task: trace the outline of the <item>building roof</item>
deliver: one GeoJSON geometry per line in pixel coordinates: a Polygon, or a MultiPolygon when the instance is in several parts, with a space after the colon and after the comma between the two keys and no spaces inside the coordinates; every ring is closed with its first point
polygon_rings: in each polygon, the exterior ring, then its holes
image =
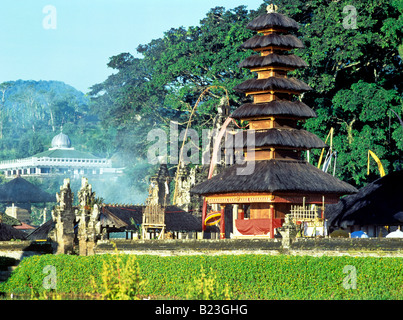
{"type": "Polygon", "coordinates": [[[65,134],[61,132],[52,139],[52,146],[49,150],[36,154],[31,157],[36,158],[41,158],[45,157],[54,158],[60,158],[81,159],[99,159],[99,158],[89,153],[76,150],[72,148],[72,144],[70,138],[65,134]]]}
{"type": "Polygon", "coordinates": [[[403,179],[403,171],[396,171],[382,177],[360,189],[357,194],[344,197],[336,204],[326,206],[325,216],[328,220],[329,227],[338,228],[347,228],[354,225],[378,225],[382,226],[393,225],[403,225],[403,200],[402,202],[403,187],[402,183],[403,179]]]}
{"type": "Polygon", "coordinates": [[[257,118],[274,116],[278,116],[301,119],[313,118],[317,117],[316,113],[308,106],[304,103],[299,101],[279,100],[275,100],[270,102],[257,104],[255,103],[247,103],[242,105],[234,111],[231,115],[232,118],[241,120],[242,119],[257,118]]]}
{"type": "Polygon", "coordinates": [[[235,141],[237,141],[238,136],[242,136],[241,140],[243,144],[242,146],[243,148],[250,147],[279,147],[297,149],[301,149],[305,150],[317,148],[325,148],[326,144],[316,135],[305,130],[300,129],[288,128],[271,128],[273,129],[257,130],[254,131],[255,139],[254,146],[248,146],[248,140],[247,135],[254,130],[241,131],[235,134],[235,141]]]}
{"type": "Polygon", "coordinates": [[[89,153],[76,150],[70,146],[72,146],[70,138],[64,133],[60,133],[52,139],[52,148],[46,151],[36,154],[31,157],[38,158],[46,157],[53,158],[59,158],[82,159],[99,159],[99,158],[89,153]]]}
{"type": "MultiPolygon", "coordinates": [[[[145,206],[120,206],[104,205],[101,210],[101,223],[103,227],[107,226],[117,228],[123,228],[126,230],[138,230],[138,225],[142,225],[142,214],[145,206]]],[[[191,214],[175,206],[166,206],[165,217],[166,231],[177,231],[182,232],[201,231],[201,221],[191,214]]]]}
{"type": "MultiPolygon", "coordinates": [[[[103,205],[101,208],[101,212],[100,219],[102,227],[106,227],[117,230],[125,230],[138,231],[138,226],[142,224],[142,214],[145,206],[109,205],[103,205]]],[[[193,231],[201,231],[201,220],[189,213],[175,206],[167,206],[165,214],[166,231],[188,232],[193,231]]],[[[55,228],[55,222],[51,219],[30,233],[26,238],[30,240],[47,240],[51,231],[55,228]]]]}
{"type": "Polygon", "coordinates": [[[18,230],[11,226],[4,223],[0,223],[0,241],[9,241],[13,239],[18,239],[23,240],[25,239],[25,235],[22,231],[18,230]]]}
{"type": "Polygon", "coordinates": [[[252,68],[273,66],[274,67],[279,66],[283,67],[296,68],[303,68],[309,66],[306,62],[299,57],[293,54],[287,55],[282,55],[275,53],[271,53],[265,56],[253,55],[248,57],[242,61],[239,65],[240,68],[252,68]]]}
{"type": "Polygon", "coordinates": [[[282,14],[274,12],[262,15],[261,15],[249,22],[246,28],[256,31],[272,28],[278,28],[292,30],[298,30],[299,26],[297,22],[293,19],[282,14]]]}
{"type": "Polygon", "coordinates": [[[234,193],[271,193],[282,192],[306,194],[352,194],[358,191],[357,189],[308,163],[304,161],[277,160],[273,159],[252,162],[248,162],[249,168],[244,164],[236,164],[227,168],[219,174],[197,185],[191,189],[191,193],[203,195],[234,193]]]}
{"type": "Polygon", "coordinates": [[[36,228],[23,222],[21,222],[21,224],[13,227],[16,229],[19,230],[35,230],[36,228]]]}
{"type": "Polygon", "coordinates": [[[71,141],[69,137],[65,134],[61,132],[52,139],[52,148],[71,148],[71,141]]]}
{"type": "Polygon", "coordinates": [[[32,157],[39,158],[45,157],[54,158],[60,158],[81,159],[99,159],[99,158],[89,153],[84,152],[72,149],[50,149],[48,150],[40,153],[32,156],[32,157]]]}
{"type": "Polygon", "coordinates": [[[273,46],[277,47],[281,47],[289,49],[300,48],[304,48],[302,41],[295,36],[290,34],[285,35],[277,34],[269,34],[264,36],[262,35],[256,35],[244,42],[241,46],[241,48],[246,49],[260,49],[273,46]]]}
{"type": "Polygon", "coordinates": [[[55,222],[51,219],[50,219],[39,227],[32,231],[27,237],[28,240],[48,240],[50,232],[55,228],[55,222]]]}
{"type": "Polygon", "coordinates": [[[262,91],[283,91],[304,92],[311,91],[312,89],[311,87],[302,81],[295,78],[288,78],[270,77],[266,79],[249,79],[236,86],[234,90],[241,93],[257,92],[262,91]]]}
{"type": "Polygon", "coordinates": [[[1,186],[0,187],[0,202],[21,203],[35,203],[52,202],[56,202],[56,196],[48,193],[42,190],[38,187],[24,179],[20,177],[14,179],[1,186]]]}

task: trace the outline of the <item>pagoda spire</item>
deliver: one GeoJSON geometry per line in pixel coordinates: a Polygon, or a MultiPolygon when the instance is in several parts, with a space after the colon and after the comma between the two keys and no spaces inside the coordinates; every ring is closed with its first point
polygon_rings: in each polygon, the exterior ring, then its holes
{"type": "Polygon", "coordinates": [[[191,192],[205,197],[207,205],[220,204],[222,221],[225,215],[224,207],[233,204],[241,211],[233,225],[235,237],[240,237],[253,235],[274,238],[276,228],[281,227],[286,215],[302,212],[313,221],[319,220],[317,211],[310,209],[313,204],[321,207],[320,218],[323,224],[324,204],[338,202],[340,196],[357,192],[354,187],[317,168],[303,159],[303,151],[326,146],[324,142],[314,134],[299,128],[298,123],[307,119],[316,117],[316,113],[299,99],[300,95],[313,89],[307,83],[288,75],[294,70],[308,67],[304,60],[292,53],[293,49],[304,48],[303,42],[293,34],[300,27],[296,21],[278,12],[274,4],[268,6],[268,12],[252,20],[246,27],[258,33],[243,43],[242,48],[256,52],[240,63],[239,67],[248,69],[258,76],[240,83],[233,89],[252,97],[251,101],[242,105],[232,113],[231,118],[248,122],[249,128],[235,134],[243,135],[241,140],[235,137],[235,141],[243,141],[242,146],[237,146],[245,155],[246,161],[254,162],[253,172],[246,172],[244,163],[237,163],[224,169],[221,173],[196,185],[191,192]],[[247,146],[247,133],[253,133],[255,137],[255,146],[247,146]],[[248,211],[248,219],[241,213],[248,211]],[[250,148],[255,152],[248,156],[250,148]]]}
{"type": "MultiPolygon", "coordinates": [[[[313,110],[296,98],[300,95],[313,89],[301,80],[288,76],[288,72],[308,66],[300,57],[290,53],[292,49],[304,47],[303,43],[291,33],[299,28],[298,24],[292,19],[276,12],[278,7],[272,4],[267,7],[267,14],[258,17],[249,23],[247,27],[257,32],[255,36],[243,43],[242,48],[251,49],[257,53],[245,59],[239,66],[257,73],[257,78],[247,80],[235,87],[236,91],[244,93],[248,96],[253,96],[253,102],[242,106],[232,115],[236,120],[249,121],[249,130],[255,130],[256,148],[254,154],[257,160],[281,159],[286,160],[301,160],[301,151],[316,148],[322,148],[326,145],[315,135],[304,130],[297,129],[297,122],[317,116],[313,110]]],[[[248,161],[255,159],[246,157],[248,161]]]]}

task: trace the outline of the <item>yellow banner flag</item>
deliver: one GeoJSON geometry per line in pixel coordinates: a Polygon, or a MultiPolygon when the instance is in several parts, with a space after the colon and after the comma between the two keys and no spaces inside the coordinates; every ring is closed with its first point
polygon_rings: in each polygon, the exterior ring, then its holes
{"type": "Polygon", "coordinates": [[[378,165],[378,167],[380,174],[381,177],[385,176],[385,172],[381,162],[379,158],[377,157],[375,153],[370,150],[368,150],[368,162],[367,171],[367,175],[369,175],[370,169],[370,155],[375,160],[378,165]]]}

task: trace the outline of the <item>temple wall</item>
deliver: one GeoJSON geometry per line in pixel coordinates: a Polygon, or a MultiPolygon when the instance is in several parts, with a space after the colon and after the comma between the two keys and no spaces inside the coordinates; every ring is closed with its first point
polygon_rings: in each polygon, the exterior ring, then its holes
{"type": "Polygon", "coordinates": [[[21,260],[26,257],[29,257],[35,255],[50,254],[54,251],[51,243],[45,242],[21,241],[0,241],[0,256],[9,257],[19,260],[21,260]]]}
{"type": "MultiPolygon", "coordinates": [[[[403,257],[403,239],[369,238],[340,239],[322,238],[312,239],[299,239],[291,245],[290,250],[283,250],[281,246],[281,242],[274,239],[247,239],[203,240],[181,239],[173,240],[130,240],[116,239],[99,241],[94,250],[96,254],[100,254],[115,253],[114,243],[120,252],[128,254],[145,254],[165,256],[184,255],[192,255],[247,254],[262,254],[277,255],[282,254],[319,256],[323,255],[330,256],[338,256],[342,255],[357,256],[376,256],[385,257],[390,256],[403,257]]],[[[54,248],[47,242],[19,241],[0,241],[0,256],[12,257],[18,260],[35,255],[50,254],[54,248]]]]}
{"type": "Polygon", "coordinates": [[[193,240],[189,239],[183,240],[123,240],[119,239],[102,241],[99,241],[95,249],[95,254],[100,254],[113,253],[116,247],[120,252],[130,254],[147,254],[164,256],[183,255],[195,255],[206,254],[210,255],[227,254],[265,254],[276,255],[281,254],[322,256],[323,255],[345,255],[360,256],[364,255],[373,256],[403,256],[403,239],[380,239],[376,238],[332,239],[328,238],[308,239],[299,239],[292,243],[289,250],[282,249],[281,242],[275,239],[236,239],[214,240],[193,240]]]}

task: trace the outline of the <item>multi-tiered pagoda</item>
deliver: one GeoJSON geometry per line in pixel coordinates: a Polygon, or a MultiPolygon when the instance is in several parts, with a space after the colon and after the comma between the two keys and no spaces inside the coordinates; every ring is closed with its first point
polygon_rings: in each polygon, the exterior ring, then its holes
{"type": "Polygon", "coordinates": [[[291,53],[292,49],[304,47],[302,42],[290,32],[298,30],[298,24],[292,19],[274,11],[274,6],[268,6],[268,13],[258,17],[249,23],[247,27],[259,33],[245,42],[241,47],[258,52],[240,63],[240,67],[247,68],[257,73],[257,79],[250,79],[235,87],[237,91],[253,97],[253,102],[242,105],[230,116],[235,119],[249,122],[249,130],[253,130],[255,137],[252,155],[247,153],[247,131],[240,132],[243,136],[245,158],[251,166],[239,163],[227,168],[221,173],[195,186],[191,192],[204,196],[207,203],[220,205],[221,215],[221,238],[224,238],[224,209],[226,205],[235,205],[239,208],[234,217],[234,232],[242,235],[274,237],[274,229],[282,225],[285,214],[289,214],[293,209],[303,213],[306,208],[311,208],[314,203],[322,210],[320,214],[323,219],[323,207],[325,203],[337,203],[341,195],[357,193],[354,187],[320,170],[303,159],[303,151],[325,147],[323,141],[313,134],[297,127],[298,122],[317,116],[314,111],[298,99],[301,94],[313,90],[307,84],[295,78],[288,76],[288,72],[308,66],[301,58],[291,53]]]}

